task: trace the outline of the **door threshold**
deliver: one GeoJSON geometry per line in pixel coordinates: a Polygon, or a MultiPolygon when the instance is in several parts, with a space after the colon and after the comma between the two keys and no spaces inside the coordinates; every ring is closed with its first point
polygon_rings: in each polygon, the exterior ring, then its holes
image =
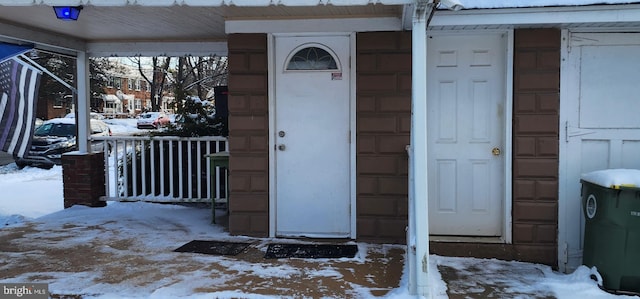
{"type": "Polygon", "coordinates": [[[316,233],[312,234],[306,233],[302,234],[302,233],[298,234],[294,233],[282,233],[280,234],[276,234],[275,238],[294,239],[313,239],[336,240],[349,240],[351,239],[349,234],[330,234],[316,233]]]}
{"type": "Polygon", "coordinates": [[[433,235],[429,235],[429,241],[434,242],[439,242],[462,243],[481,243],[502,244],[506,242],[501,237],[497,237],[471,236],[449,236],[433,235]]]}
{"type": "Polygon", "coordinates": [[[328,244],[346,244],[355,243],[356,239],[344,238],[335,237],[333,238],[323,238],[303,237],[297,236],[299,237],[287,236],[275,236],[277,237],[270,239],[274,242],[293,243],[305,243],[328,244]]]}

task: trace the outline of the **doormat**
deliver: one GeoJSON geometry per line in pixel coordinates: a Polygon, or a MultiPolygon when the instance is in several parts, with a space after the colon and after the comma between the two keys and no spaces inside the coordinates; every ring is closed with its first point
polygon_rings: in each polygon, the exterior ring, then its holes
{"type": "Polygon", "coordinates": [[[243,251],[250,243],[233,242],[215,241],[194,240],[174,250],[176,252],[186,252],[206,254],[215,255],[236,255],[243,251]]]}
{"type": "Polygon", "coordinates": [[[358,250],[356,245],[342,245],[320,244],[269,244],[266,253],[264,257],[268,259],[285,258],[353,258],[358,250]]]}

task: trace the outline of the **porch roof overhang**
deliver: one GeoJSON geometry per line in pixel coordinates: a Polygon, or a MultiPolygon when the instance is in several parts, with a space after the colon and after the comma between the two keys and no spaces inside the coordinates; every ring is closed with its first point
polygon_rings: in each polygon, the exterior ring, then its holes
{"type": "Polygon", "coordinates": [[[347,19],[359,18],[363,19],[383,17],[401,19],[405,5],[411,4],[415,0],[334,0],[330,1],[320,0],[309,1],[305,0],[179,0],[109,0],[99,1],[77,0],[0,0],[0,40],[30,42],[41,48],[46,48],[71,55],[78,51],[86,52],[90,56],[171,56],[186,55],[201,56],[214,54],[226,56],[226,39],[225,22],[235,20],[290,20],[294,19],[311,20],[320,18],[347,19]],[[52,5],[83,5],[78,21],[62,21],[55,18],[52,5]]]}
{"type": "MultiPolygon", "coordinates": [[[[109,0],[99,1],[77,0],[0,0],[0,41],[30,43],[41,49],[51,50],[74,56],[76,52],[82,51],[91,56],[130,56],[227,55],[226,41],[228,33],[262,31],[270,27],[255,26],[259,21],[276,22],[286,22],[340,19],[336,24],[343,23],[357,30],[364,20],[376,18],[376,23],[383,25],[369,30],[412,30],[413,7],[419,0],[168,0],[109,0]],[[55,19],[52,5],[84,5],[78,21],[71,22],[55,19]]],[[[535,27],[586,27],[639,26],[640,0],[542,0],[538,1],[516,0],[460,0],[467,9],[454,12],[438,10],[430,23],[429,30],[535,27]]]]}
{"type": "Polygon", "coordinates": [[[429,30],[440,30],[497,29],[524,28],[567,28],[576,29],[585,28],[592,29],[605,28],[609,29],[616,28],[640,27],[640,4],[634,3],[619,4],[574,6],[534,7],[518,8],[484,9],[473,9],[454,12],[450,11],[438,11],[434,16],[429,25],[429,30]]]}
{"type": "Polygon", "coordinates": [[[101,96],[104,101],[109,102],[113,102],[117,104],[120,104],[121,102],[119,98],[115,95],[109,94],[104,94],[101,96]]]}

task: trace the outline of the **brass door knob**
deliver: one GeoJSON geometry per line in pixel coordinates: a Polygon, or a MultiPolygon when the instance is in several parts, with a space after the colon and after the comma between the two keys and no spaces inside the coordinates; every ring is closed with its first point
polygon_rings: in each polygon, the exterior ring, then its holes
{"type": "Polygon", "coordinates": [[[501,154],[501,150],[499,148],[495,147],[494,147],[491,152],[493,152],[491,153],[495,156],[499,156],[501,154]]]}

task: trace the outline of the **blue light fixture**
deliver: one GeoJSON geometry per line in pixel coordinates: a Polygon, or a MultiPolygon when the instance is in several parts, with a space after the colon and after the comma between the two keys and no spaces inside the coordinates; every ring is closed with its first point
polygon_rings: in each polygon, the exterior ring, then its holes
{"type": "Polygon", "coordinates": [[[78,19],[81,9],[82,11],[83,6],[53,6],[56,16],[58,19],[68,21],[75,21],[78,19]]]}

